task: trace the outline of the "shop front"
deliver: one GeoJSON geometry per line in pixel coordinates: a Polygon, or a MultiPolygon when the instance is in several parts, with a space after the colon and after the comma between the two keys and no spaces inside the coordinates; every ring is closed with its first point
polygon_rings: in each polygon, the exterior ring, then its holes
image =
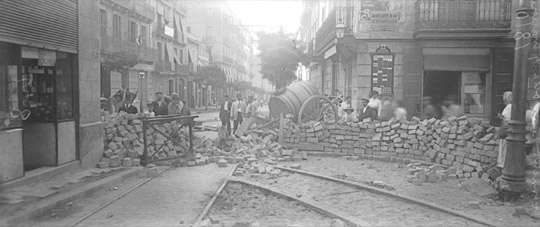
{"type": "Polygon", "coordinates": [[[79,159],[77,143],[78,127],[76,102],[78,87],[78,68],[77,1],[44,0],[30,4],[24,1],[0,1],[0,61],[0,183],[11,181],[24,176],[26,172],[48,166],[59,166],[79,159]],[[33,18],[23,21],[19,18],[33,18]]]}

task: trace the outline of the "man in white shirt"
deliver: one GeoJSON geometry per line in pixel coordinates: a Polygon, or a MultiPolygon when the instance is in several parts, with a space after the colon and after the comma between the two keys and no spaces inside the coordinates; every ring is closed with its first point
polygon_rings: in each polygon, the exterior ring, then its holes
{"type": "Polygon", "coordinates": [[[229,96],[228,95],[224,95],[225,102],[222,103],[220,109],[220,114],[219,116],[223,127],[227,127],[227,132],[229,136],[231,133],[231,121],[230,123],[231,111],[232,103],[229,96]]]}
{"type": "Polygon", "coordinates": [[[241,94],[237,94],[237,100],[233,102],[231,109],[231,117],[234,122],[234,131],[236,131],[238,127],[238,125],[242,123],[243,119],[241,112],[242,113],[246,113],[247,109],[247,105],[245,101],[243,101],[242,96],[241,94]]]}

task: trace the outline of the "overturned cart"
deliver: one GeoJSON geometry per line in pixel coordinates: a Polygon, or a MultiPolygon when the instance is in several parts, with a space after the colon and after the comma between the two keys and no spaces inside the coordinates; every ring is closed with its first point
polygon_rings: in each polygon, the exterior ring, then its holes
{"type": "Polygon", "coordinates": [[[288,115],[292,115],[294,120],[300,124],[312,121],[322,121],[332,123],[338,122],[338,114],[337,107],[329,97],[320,94],[318,90],[308,82],[297,82],[275,92],[270,99],[269,102],[270,117],[274,119],[279,119],[281,114],[284,116],[288,115]]]}

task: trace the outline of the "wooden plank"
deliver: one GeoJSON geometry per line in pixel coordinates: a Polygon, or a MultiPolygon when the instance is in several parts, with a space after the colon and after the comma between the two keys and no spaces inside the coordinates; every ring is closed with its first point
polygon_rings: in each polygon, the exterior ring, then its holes
{"type": "Polygon", "coordinates": [[[248,119],[244,119],[241,124],[235,132],[235,135],[239,136],[243,136],[244,134],[249,128],[252,124],[254,120],[253,118],[246,118],[248,119]]]}
{"type": "Polygon", "coordinates": [[[283,113],[280,113],[280,121],[279,132],[278,137],[279,135],[278,140],[279,144],[283,144],[284,136],[283,134],[284,130],[284,123],[285,125],[283,113]]]}

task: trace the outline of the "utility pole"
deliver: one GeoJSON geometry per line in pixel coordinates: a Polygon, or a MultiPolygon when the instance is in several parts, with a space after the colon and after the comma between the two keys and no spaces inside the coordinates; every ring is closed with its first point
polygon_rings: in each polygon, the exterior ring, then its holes
{"type": "Polygon", "coordinates": [[[509,123],[507,142],[507,148],[502,177],[500,180],[499,185],[504,194],[505,200],[507,201],[519,195],[527,189],[525,178],[525,149],[524,145],[526,140],[525,136],[527,132],[526,129],[525,115],[527,106],[527,88],[528,82],[527,73],[529,52],[532,47],[531,44],[532,30],[534,25],[532,23],[534,10],[531,8],[529,0],[519,0],[520,7],[516,12],[516,20],[515,49],[513,79],[513,94],[511,114],[511,119],[509,123]]]}

